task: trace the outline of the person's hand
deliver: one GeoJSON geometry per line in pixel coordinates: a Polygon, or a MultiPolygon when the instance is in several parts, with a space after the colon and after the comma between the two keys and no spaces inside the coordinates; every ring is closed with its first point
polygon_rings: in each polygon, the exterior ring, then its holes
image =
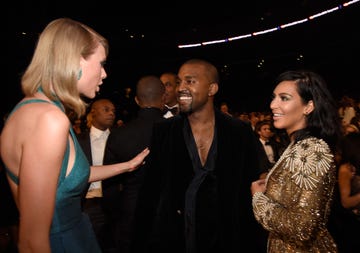
{"type": "Polygon", "coordinates": [[[149,148],[146,148],[127,163],[129,163],[129,168],[128,172],[134,171],[135,170],[141,165],[145,163],[144,159],[149,153],[150,152],[149,148]]]}
{"type": "Polygon", "coordinates": [[[266,190],[266,188],[265,179],[260,179],[258,180],[257,180],[253,182],[252,181],[251,188],[251,194],[253,195],[257,192],[263,192],[263,194],[266,190]]]}

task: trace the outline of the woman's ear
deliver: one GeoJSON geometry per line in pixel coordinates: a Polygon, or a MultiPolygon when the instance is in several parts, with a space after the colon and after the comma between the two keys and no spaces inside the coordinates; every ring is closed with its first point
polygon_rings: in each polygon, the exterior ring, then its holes
{"type": "Polygon", "coordinates": [[[314,105],[313,100],[310,100],[306,106],[305,109],[304,114],[307,115],[311,113],[315,108],[314,105]]]}

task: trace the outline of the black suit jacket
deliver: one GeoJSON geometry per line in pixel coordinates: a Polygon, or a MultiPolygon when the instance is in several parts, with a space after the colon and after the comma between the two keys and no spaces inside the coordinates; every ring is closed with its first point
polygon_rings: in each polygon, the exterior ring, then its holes
{"type": "MultiPolygon", "coordinates": [[[[280,157],[280,148],[281,148],[280,144],[275,141],[276,140],[270,139],[269,141],[269,145],[270,145],[273,151],[274,159],[275,163],[280,157]]],[[[264,147],[261,141],[258,139],[262,150],[264,151],[266,157],[267,169],[264,171],[262,172],[268,172],[274,165],[275,164],[271,163],[266,154],[265,148],[264,147]]]]}
{"type": "MultiPolygon", "coordinates": [[[[112,130],[107,140],[104,156],[104,164],[110,164],[128,161],[134,157],[137,154],[150,145],[153,123],[163,120],[163,112],[157,108],[142,108],[137,113],[136,117],[122,126],[112,130]]],[[[132,181],[132,184],[141,184],[142,177],[144,169],[144,165],[134,172],[122,174],[118,176],[104,180],[102,185],[105,189],[119,183],[127,183],[124,181],[132,181]]]]}
{"type": "Polygon", "coordinates": [[[92,160],[91,147],[90,132],[88,129],[79,134],[77,136],[78,141],[84,152],[91,166],[92,164],[92,160]]]}
{"type": "MultiPolygon", "coordinates": [[[[112,222],[114,227],[114,236],[118,242],[119,252],[127,252],[131,245],[135,220],[134,215],[137,203],[138,194],[143,182],[144,174],[147,168],[147,162],[136,170],[130,173],[125,173],[115,177],[107,179],[103,181],[103,189],[105,205],[105,210],[108,211],[113,218],[112,222]],[[119,185],[121,185],[121,191],[119,192],[119,185]]],[[[155,108],[144,108],[139,110],[136,117],[128,122],[123,126],[112,130],[107,140],[104,158],[104,164],[110,164],[128,161],[144,149],[150,146],[151,135],[154,123],[159,121],[164,120],[162,110],[155,108]]]]}
{"type": "MultiPolygon", "coordinates": [[[[162,116],[163,112],[157,108],[140,108],[135,117],[123,126],[113,129],[108,137],[105,149],[104,158],[104,164],[110,164],[128,161],[144,149],[149,146],[154,123],[160,120],[164,120],[162,116]]],[[[136,170],[130,173],[126,173],[104,180],[103,181],[103,191],[105,201],[109,204],[111,209],[110,212],[117,212],[121,210],[114,210],[127,208],[129,214],[136,204],[137,193],[142,184],[143,176],[147,166],[143,165],[136,170]],[[120,197],[119,188],[122,192],[120,197]]]]}
{"type": "MultiPolygon", "coordinates": [[[[264,169],[264,153],[255,134],[249,125],[240,120],[226,115],[216,109],[217,149],[214,171],[208,175],[202,183],[197,193],[196,214],[196,228],[198,252],[241,252],[246,248],[256,248],[259,226],[256,222],[252,211],[250,187],[252,181],[258,178],[259,172],[264,169]],[[215,207],[207,205],[213,197],[218,199],[218,203],[215,207]],[[210,223],[202,223],[200,217],[208,217],[214,221],[210,223]],[[213,238],[209,235],[215,235],[213,238]]],[[[194,174],[193,167],[189,152],[184,140],[183,129],[186,119],[183,115],[179,115],[155,125],[153,134],[146,177],[139,201],[137,213],[139,219],[136,238],[137,240],[135,252],[184,252],[184,215],[185,193],[194,174]]]]}

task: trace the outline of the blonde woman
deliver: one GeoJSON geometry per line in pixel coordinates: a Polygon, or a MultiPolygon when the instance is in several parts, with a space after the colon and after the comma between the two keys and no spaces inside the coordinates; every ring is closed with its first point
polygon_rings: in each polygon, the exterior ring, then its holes
{"type": "Polygon", "coordinates": [[[33,57],[22,78],[22,89],[25,96],[14,109],[8,117],[1,136],[1,155],[5,164],[10,185],[20,214],[19,237],[18,249],[20,253],[31,252],[41,253],[72,252],[80,253],[101,252],[88,217],[81,212],[80,197],[89,182],[98,181],[118,174],[135,170],[149,153],[147,148],[130,161],[106,166],[90,166],[78,143],[66,111],[73,111],[78,118],[84,114],[87,105],[80,97],[94,98],[104,80],[107,76],[104,66],[108,53],[108,43],[106,39],[89,27],[76,21],[66,18],[60,18],[49,23],[40,35],[33,57]]]}

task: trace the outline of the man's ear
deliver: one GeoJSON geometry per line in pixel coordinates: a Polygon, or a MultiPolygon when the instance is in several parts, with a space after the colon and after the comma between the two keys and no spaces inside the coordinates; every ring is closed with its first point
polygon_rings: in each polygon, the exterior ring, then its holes
{"type": "Polygon", "coordinates": [[[140,106],[140,103],[136,95],[134,98],[134,99],[137,105],[140,106]]]}
{"type": "Polygon", "coordinates": [[[208,97],[209,96],[214,96],[218,91],[218,84],[214,82],[215,83],[211,83],[209,87],[208,97]]]}

